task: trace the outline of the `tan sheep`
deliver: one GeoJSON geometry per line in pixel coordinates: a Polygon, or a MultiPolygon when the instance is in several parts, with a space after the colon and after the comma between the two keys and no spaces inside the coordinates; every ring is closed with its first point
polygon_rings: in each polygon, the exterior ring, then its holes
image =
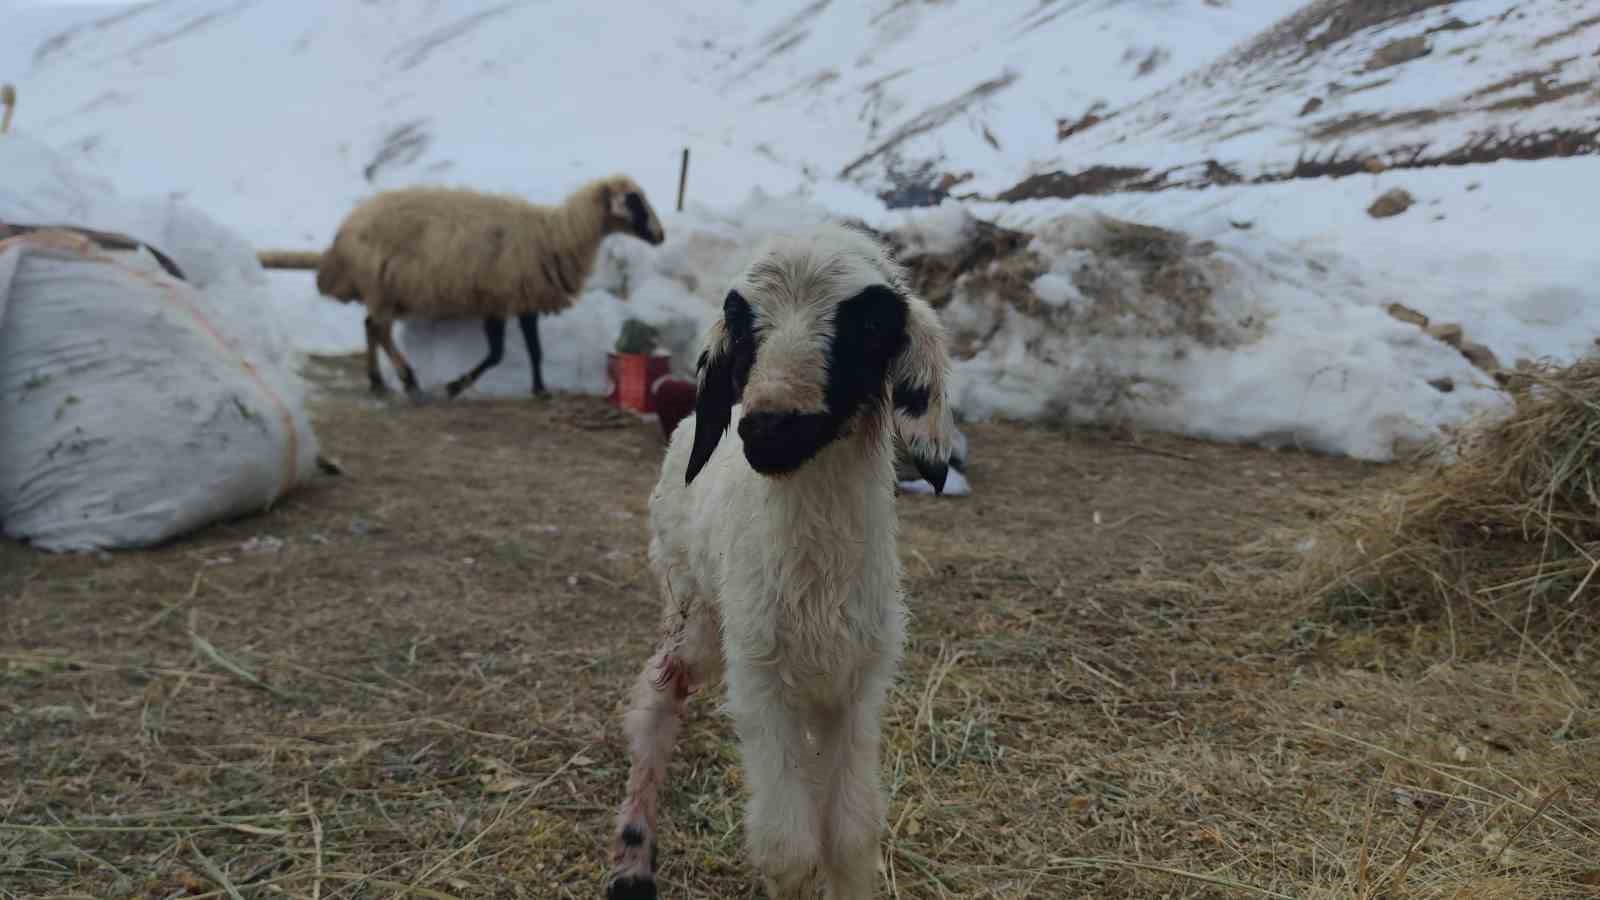
{"type": "Polygon", "coordinates": [[[366,308],[367,362],[372,391],[380,396],[388,392],[378,367],[377,347],[383,347],[414,400],[422,396],[412,367],[394,345],[391,323],[401,319],[484,319],[489,355],[476,367],[447,385],[448,396],[455,397],[502,360],[506,318],[517,318],[527,344],[535,394],[545,394],[537,325],[538,314],[556,314],[572,306],[593,269],[600,242],[611,233],[626,233],[657,246],[665,239],[662,226],[639,186],[627,176],[615,175],[584,183],[557,206],[540,206],[515,197],[453,188],[421,187],[387,191],[359,204],[344,220],[317,270],[318,291],[343,302],[363,302],[366,308]]]}

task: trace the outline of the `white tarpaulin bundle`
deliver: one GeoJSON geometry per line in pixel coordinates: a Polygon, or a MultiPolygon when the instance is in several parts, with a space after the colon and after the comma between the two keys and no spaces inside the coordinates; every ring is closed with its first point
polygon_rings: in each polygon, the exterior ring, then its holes
{"type": "Polygon", "coordinates": [[[82,172],[56,151],[23,135],[9,134],[0,144],[0,227],[0,242],[0,532],[46,550],[147,547],[215,521],[263,509],[315,470],[319,447],[305,411],[306,388],[296,369],[298,358],[273,308],[269,284],[249,243],[202,212],[171,197],[123,198],[109,181],[82,172]],[[171,257],[158,265],[152,247],[171,257]],[[34,230],[39,226],[67,226],[70,230],[34,230]],[[75,229],[114,233],[84,236],[75,229]]]}
{"type": "Polygon", "coordinates": [[[284,371],[223,331],[227,324],[218,304],[252,302],[250,295],[227,297],[226,282],[203,292],[165,273],[145,253],[112,253],[67,232],[41,232],[0,242],[0,526],[6,535],[52,551],[148,546],[221,519],[263,509],[315,470],[318,449],[291,371],[284,371]]]}

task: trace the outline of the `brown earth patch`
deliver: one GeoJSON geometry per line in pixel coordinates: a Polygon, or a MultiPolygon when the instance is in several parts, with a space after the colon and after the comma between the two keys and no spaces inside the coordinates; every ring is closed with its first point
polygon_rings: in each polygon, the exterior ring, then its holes
{"type": "MultiPolygon", "coordinates": [[[[661,457],[658,431],[587,398],[501,399],[377,408],[366,399],[359,359],[318,363],[317,429],[347,473],[291,495],[274,509],[144,553],[50,556],[0,542],[0,880],[12,896],[271,897],[569,898],[598,895],[627,762],[617,718],[625,691],[652,645],[657,601],[645,570],[645,502],[661,457]]],[[[1572,658],[1591,631],[1570,622],[1552,653],[1579,693],[1489,620],[1342,621],[1307,612],[1282,595],[1232,590],[1230,549],[1268,529],[1307,527],[1335,500],[1401,474],[1365,464],[1148,435],[999,423],[964,426],[974,448],[969,499],[901,498],[901,542],[913,612],[905,669],[887,707],[884,766],[892,796],[881,893],[904,898],[1359,896],[1583,897],[1600,857],[1600,722],[1595,669],[1572,658]]],[[[740,846],[743,782],[729,728],[706,698],[695,701],[662,797],[662,880],[670,896],[759,898],[740,846]]]]}

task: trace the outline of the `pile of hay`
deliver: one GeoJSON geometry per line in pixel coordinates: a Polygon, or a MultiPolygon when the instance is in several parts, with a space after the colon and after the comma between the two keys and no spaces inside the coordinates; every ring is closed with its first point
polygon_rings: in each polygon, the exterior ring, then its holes
{"type": "Polygon", "coordinates": [[[1562,369],[1543,363],[1519,371],[1512,389],[1518,403],[1510,416],[1476,423],[1438,447],[1419,470],[1376,496],[1365,497],[1338,510],[1301,550],[1294,577],[1296,593],[1346,611],[1362,607],[1381,613],[1427,613],[1466,604],[1522,631],[1544,618],[1554,625],[1600,612],[1600,418],[1600,354],[1562,369]]]}

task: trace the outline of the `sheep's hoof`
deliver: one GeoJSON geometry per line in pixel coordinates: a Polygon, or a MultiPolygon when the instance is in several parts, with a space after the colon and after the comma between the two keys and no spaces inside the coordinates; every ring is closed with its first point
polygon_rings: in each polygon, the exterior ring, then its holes
{"type": "Polygon", "coordinates": [[[658,896],[656,883],[653,878],[634,876],[618,877],[609,884],[606,896],[608,900],[657,900],[658,896]]]}
{"type": "Polygon", "coordinates": [[[447,396],[451,399],[455,399],[467,388],[468,384],[464,379],[458,379],[448,383],[446,387],[447,396]]]}
{"type": "Polygon", "coordinates": [[[386,383],[382,380],[381,376],[373,375],[370,379],[370,391],[373,396],[379,398],[384,398],[388,396],[390,391],[386,383]]]}
{"type": "Polygon", "coordinates": [[[532,390],[532,396],[538,399],[548,399],[550,395],[549,391],[544,386],[540,385],[541,386],[535,386],[532,390]]]}
{"type": "Polygon", "coordinates": [[[658,860],[658,847],[643,822],[635,821],[624,826],[617,833],[613,848],[611,881],[607,890],[607,900],[654,900],[657,896],[655,877],[658,860]],[[648,858],[644,853],[648,843],[648,858]]]}

